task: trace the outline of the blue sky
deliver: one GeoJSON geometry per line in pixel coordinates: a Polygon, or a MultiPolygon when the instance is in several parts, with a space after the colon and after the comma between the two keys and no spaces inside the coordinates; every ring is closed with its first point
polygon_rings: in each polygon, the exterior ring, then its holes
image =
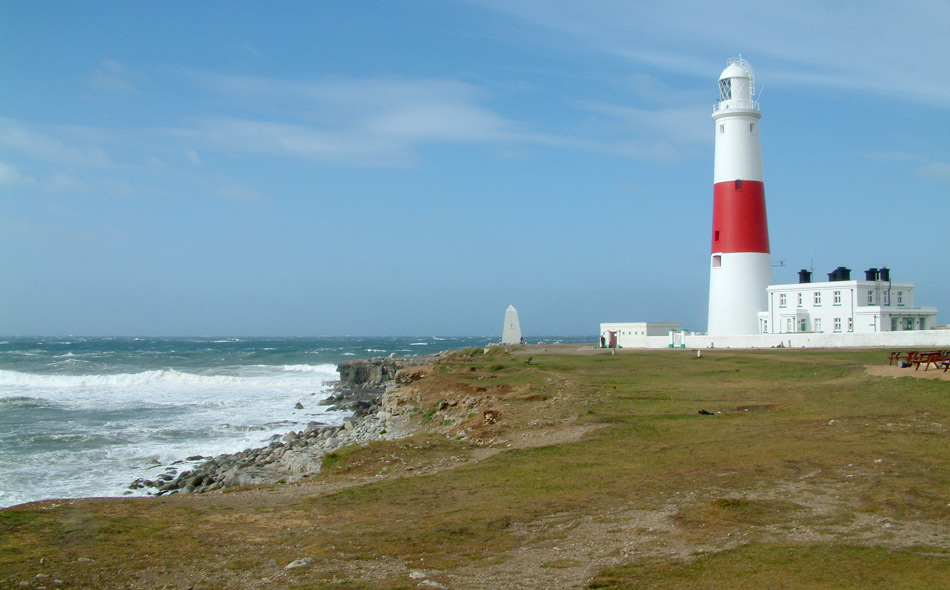
{"type": "Polygon", "coordinates": [[[713,146],[712,109],[725,60],[741,54],[755,69],[762,110],[761,135],[773,262],[775,282],[795,282],[797,269],[814,267],[817,278],[843,264],[856,272],[887,264],[894,280],[915,282],[918,305],[940,307],[940,323],[950,323],[950,273],[946,268],[950,155],[950,4],[943,2],[731,2],[728,9],[710,2],[545,1],[215,2],[13,2],[0,8],[0,333],[11,335],[499,335],[506,306],[517,306],[525,334],[597,335],[600,321],[681,321],[687,329],[705,330],[712,198],[713,146]]]}

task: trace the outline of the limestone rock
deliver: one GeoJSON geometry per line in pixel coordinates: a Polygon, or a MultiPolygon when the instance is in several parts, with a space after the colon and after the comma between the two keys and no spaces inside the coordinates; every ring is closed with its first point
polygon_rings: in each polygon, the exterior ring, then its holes
{"type": "Polygon", "coordinates": [[[313,564],[313,558],[305,557],[293,561],[284,568],[286,570],[291,570],[300,568],[309,567],[313,564]]]}

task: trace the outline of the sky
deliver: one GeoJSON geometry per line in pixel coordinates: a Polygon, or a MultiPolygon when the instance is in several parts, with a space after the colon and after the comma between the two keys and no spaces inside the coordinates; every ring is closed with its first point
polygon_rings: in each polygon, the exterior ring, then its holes
{"type": "Polygon", "coordinates": [[[796,282],[798,269],[814,269],[816,279],[843,265],[861,279],[865,268],[888,266],[893,280],[915,282],[916,305],[938,307],[940,324],[950,323],[950,273],[946,266],[950,171],[950,4],[943,1],[809,1],[790,3],[682,1],[678,2],[485,0],[301,2],[72,2],[11,0],[0,5],[0,335],[230,335],[257,336],[384,335],[499,335],[508,304],[518,309],[524,335],[598,335],[600,321],[680,321],[687,330],[705,331],[708,296],[714,134],[711,114],[726,61],[740,55],[754,67],[762,114],[760,126],[774,283],[796,282]]]}

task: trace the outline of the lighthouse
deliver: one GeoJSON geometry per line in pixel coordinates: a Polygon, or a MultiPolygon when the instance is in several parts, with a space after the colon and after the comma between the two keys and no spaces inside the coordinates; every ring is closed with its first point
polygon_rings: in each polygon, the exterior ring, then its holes
{"type": "Polygon", "coordinates": [[[771,282],[771,266],[759,132],[760,109],[755,97],[754,74],[748,62],[740,58],[731,59],[719,79],[719,98],[711,115],[715,125],[715,148],[712,247],[710,266],[710,285],[707,333],[713,337],[759,333],[757,313],[767,309],[767,288],[771,282]]]}

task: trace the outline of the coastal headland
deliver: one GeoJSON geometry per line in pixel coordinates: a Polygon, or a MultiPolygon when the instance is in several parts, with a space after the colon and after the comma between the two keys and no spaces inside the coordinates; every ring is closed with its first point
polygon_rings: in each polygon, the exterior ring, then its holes
{"type": "Polygon", "coordinates": [[[400,364],[384,359],[341,366],[341,381],[330,403],[351,409],[355,416],[339,429],[314,426],[242,456],[221,456],[153,487],[162,496],[43,501],[0,510],[0,587],[21,588],[696,588],[940,588],[950,586],[950,449],[950,375],[888,367],[888,350],[807,350],[621,351],[614,355],[586,344],[469,348],[400,364]]]}

